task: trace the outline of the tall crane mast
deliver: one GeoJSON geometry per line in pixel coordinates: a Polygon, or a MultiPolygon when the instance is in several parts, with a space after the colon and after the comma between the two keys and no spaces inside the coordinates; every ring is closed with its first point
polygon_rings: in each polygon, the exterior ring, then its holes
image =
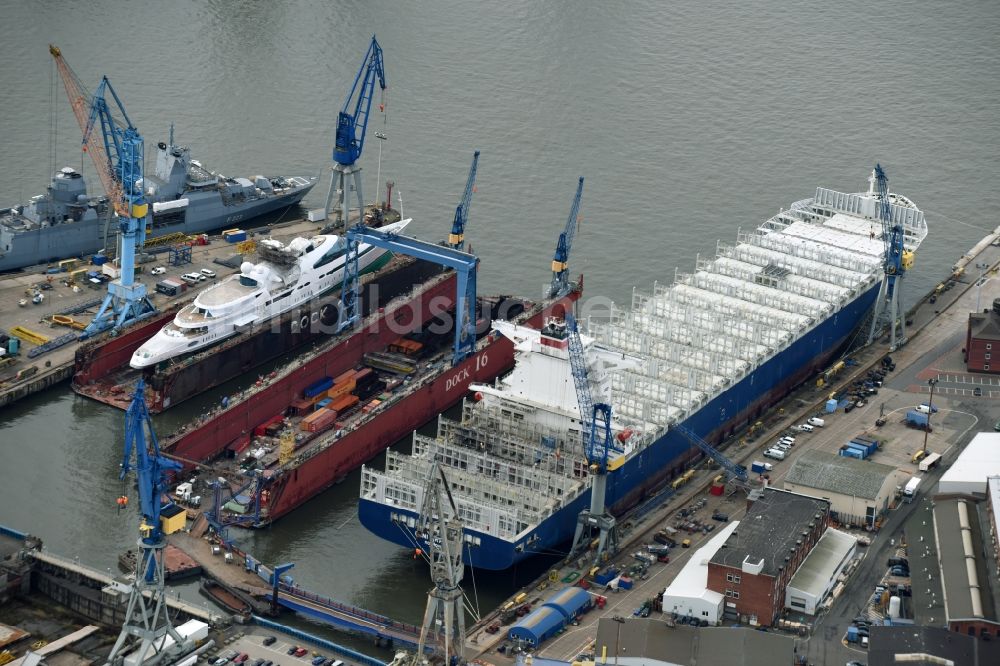
{"type": "Polygon", "coordinates": [[[595,561],[600,562],[605,553],[614,554],[618,548],[618,535],[615,517],[606,508],[607,479],[609,470],[608,459],[611,451],[621,451],[614,443],[610,426],[612,411],[611,405],[604,403],[594,403],[592,398],[586,356],[575,319],[571,313],[566,313],[569,359],[579,405],[583,448],[590,470],[591,488],[590,508],[579,515],[571,552],[572,557],[587,544],[594,530],[600,532],[595,561]]]}
{"type": "Polygon", "coordinates": [[[579,209],[583,186],[584,178],[580,177],[567,222],[564,231],[560,234],[552,263],[552,270],[553,274],[548,296],[553,299],[565,295],[570,289],[568,278],[568,262],[571,249],[578,223],[579,209]]]}
{"type": "Polygon", "coordinates": [[[109,283],[108,293],[94,318],[80,336],[86,338],[112,328],[118,330],[126,325],[157,313],[146,293],[145,285],[135,281],[135,247],[144,245],[149,207],[142,192],[144,143],[142,137],[129,118],[122,102],[107,77],[103,77],[95,93],[91,95],[64,59],[59,48],[51,45],[50,50],[83,134],[82,149],[90,155],[119,222],[119,277],[109,283]],[[105,97],[110,91],[114,104],[110,105],[105,97]]]}
{"type": "Polygon", "coordinates": [[[901,222],[892,220],[892,208],[888,188],[888,179],[880,164],[877,164],[869,180],[869,196],[875,196],[877,208],[876,215],[881,222],[882,236],[884,247],[883,269],[884,277],[876,303],[868,340],[868,344],[872,343],[880,331],[887,325],[890,329],[890,352],[906,343],[905,316],[901,302],[901,285],[896,282],[902,278],[912,262],[912,255],[904,248],[904,231],[901,222]],[[897,338],[897,325],[900,330],[897,338]]]}
{"type": "Polygon", "coordinates": [[[421,664],[429,641],[437,644],[438,650],[443,654],[445,666],[450,666],[454,657],[463,662],[465,639],[465,621],[462,601],[463,595],[460,585],[464,570],[462,553],[463,541],[463,526],[442,467],[436,461],[432,464],[421,507],[419,529],[428,544],[432,579],[434,586],[429,593],[417,649],[413,660],[413,664],[421,664]],[[446,494],[451,514],[446,516],[443,498],[446,494]]]}
{"type": "MultiPolygon", "coordinates": [[[[189,651],[192,645],[175,630],[170,621],[164,588],[164,558],[165,536],[162,530],[160,517],[163,506],[162,496],[168,488],[166,473],[182,469],[182,465],[161,455],[144,396],[144,381],[140,378],[126,415],[124,451],[120,475],[123,482],[134,469],[139,493],[141,518],[136,575],[132,586],[124,621],[120,634],[108,658],[108,664],[119,664],[126,653],[137,647],[137,663],[152,666],[173,655],[189,651]],[[170,650],[161,649],[168,634],[175,643],[170,650]]],[[[119,500],[119,507],[128,502],[124,494],[119,500]]]]}
{"type": "Polygon", "coordinates": [[[477,173],[477,168],[480,151],[476,150],[474,156],[463,196],[458,206],[457,206],[451,233],[448,239],[448,244],[454,249],[464,251],[464,234],[469,208],[471,203],[472,195],[475,190],[475,181],[477,173]]]}
{"type": "MultiPolygon", "coordinates": [[[[347,227],[349,200],[348,193],[349,177],[353,175],[354,187],[357,194],[358,207],[363,223],[364,207],[360,174],[361,167],[356,164],[362,153],[376,78],[382,91],[386,88],[383,63],[383,53],[374,34],[365,57],[357,74],[352,88],[338,117],[333,154],[334,165],[325,210],[329,213],[332,198],[336,192],[340,223],[347,227]]],[[[384,105],[380,103],[380,110],[384,109],[384,105]]]]}

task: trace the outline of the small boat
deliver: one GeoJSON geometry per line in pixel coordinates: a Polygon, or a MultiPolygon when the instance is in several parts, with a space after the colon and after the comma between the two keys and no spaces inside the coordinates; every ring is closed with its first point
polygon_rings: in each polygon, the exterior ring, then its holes
{"type": "Polygon", "coordinates": [[[243,616],[249,616],[252,611],[251,605],[242,599],[235,593],[216,581],[208,579],[203,579],[200,586],[200,592],[217,604],[235,614],[243,616]]]}

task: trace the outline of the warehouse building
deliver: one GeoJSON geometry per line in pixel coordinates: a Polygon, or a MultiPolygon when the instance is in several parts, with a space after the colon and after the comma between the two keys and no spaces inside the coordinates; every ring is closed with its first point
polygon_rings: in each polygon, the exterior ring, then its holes
{"type": "Polygon", "coordinates": [[[815,615],[836,584],[839,577],[854,557],[856,553],[857,539],[849,534],[833,529],[827,529],[823,535],[795,573],[787,587],[785,605],[789,609],[809,615],[815,615]]]}
{"type": "Polygon", "coordinates": [[[996,594],[997,562],[988,546],[990,536],[985,532],[994,528],[987,518],[986,501],[964,496],[940,497],[935,498],[933,508],[934,534],[947,627],[953,631],[980,638],[1000,639],[1000,611],[996,594]]]}
{"type": "Polygon", "coordinates": [[[613,664],[620,666],[700,666],[709,665],[744,666],[769,666],[795,663],[795,641],[792,637],[747,628],[719,627],[696,628],[685,625],[670,626],[659,620],[639,618],[603,618],[599,621],[593,661],[598,665],[613,664]]]}
{"type": "Polygon", "coordinates": [[[740,524],[732,521],[694,553],[663,594],[662,601],[663,612],[705,620],[712,626],[720,623],[723,611],[724,594],[708,589],[708,563],[740,524]]]}
{"type": "Polygon", "coordinates": [[[894,505],[897,487],[904,485],[911,474],[894,467],[865,460],[859,460],[822,451],[809,450],[802,453],[795,461],[786,476],[782,487],[789,491],[830,501],[832,518],[841,524],[863,526],[874,529],[877,520],[894,505]]]}
{"type": "Polygon", "coordinates": [[[773,488],[753,491],[748,501],[752,502],[744,518],[709,562],[707,588],[724,595],[724,617],[751,625],[771,626],[785,606],[787,588],[792,576],[825,532],[829,521],[830,503],[824,500],[773,488]]]}
{"type": "Polygon", "coordinates": [[[1000,299],[995,299],[991,310],[980,313],[971,313],[969,317],[965,350],[965,358],[969,372],[1000,373],[1000,356],[996,359],[991,358],[995,354],[1000,353],[1000,299]]]}
{"type": "Polygon", "coordinates": [[[508,633],[509,638],[523,645],[534,648],[561,631],[564,627],[590,608],[593,600],[588,592],[578,587],[568,587],[555,594],[513,626],[508,633]]]}
{"type": "Polygon", "coordinates": [[[939,482],[938,493],[942,495],[974,495],[985,497],[987,490],[987,478],[993,476],[1000,476],[1000,433],[989,433],[983,432],[976,435],[951,466],[942,476],[939,482]]]}
{"type": "Polygon", "coordinates": [[[897,666],[901,664],[950,664],[965,666],[994,666],[1000,663],[1000,643],[984,641],[966,636],[960,636],[943,628],[926,626],[889,626],[873,625],[870,629],[870,642],[867,657],[867,666],[897,666]]]}

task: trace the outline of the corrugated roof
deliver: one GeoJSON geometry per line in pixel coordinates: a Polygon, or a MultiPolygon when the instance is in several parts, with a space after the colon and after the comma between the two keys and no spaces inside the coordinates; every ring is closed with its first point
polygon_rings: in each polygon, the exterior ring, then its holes
{"type": "Polygon", "coordinates": [[[533,611],[509,629],[509,638],[529,640],[537,644],[542,641],[565,623],[565,617],[555,608],[547,606],[542,606],[533,611]]]}
{"type": "Polygon", "coordinates": [[[894,467],[865,460],[858,460],[821,451],[810,450],[802,453],[795,461],[785,477],[785,482],[820,490],[825,490],[851,496],[875,500],[887,477],[896,472],[894,467]]]}
{"type": "Polygon", "coordinates": [[[857,538],[835,529],[828,528],[795,573],[788,586],[804,591],[815,597],[819,597],[824,591],[831,587],[831,581],[838,568],[850,552],[854,549],[857,538]]]}
{"type": "Polygon", "coordinates": [[[956,493],[986,493],[987,477],[1000,475],[1000,433],[990,433],[982,432],[977,434],[940,478],[938,491],[943,494],[956,493]]]}
{"type": "Polygon", "coordinates": [[[542,606],[554,608],[564,615],[568,619],[574,617],[584,608],[590,604],[590,596],[587,591],[579,587],[567,587],[554,595],[544,602],[542,606]]]}

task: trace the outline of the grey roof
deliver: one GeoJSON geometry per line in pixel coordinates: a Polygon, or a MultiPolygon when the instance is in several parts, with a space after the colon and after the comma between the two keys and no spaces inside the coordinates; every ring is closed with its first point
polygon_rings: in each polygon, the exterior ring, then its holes
{"type": "Polygon", "coordinates": [[[1000,315],[992,310],[987,313],[970,313],[969,328],[973,338],[988,340],[1000,340],[1000,315]]]}
{"type": "Polygon", "coordinates": [[[737,529],[729,538],[724,545],[711,559],[711,563],[740,569],[748,555],[753,562],[764,560],[763,575],[776,576],[785,563],[784,559],[790,550],[817,519],[824,520],[829,511],[830,503],[825,500],[767,487],[750,508],[737,529]]]}
{"type": "Polygon", "coordinates": [[[855,550],[856,538],[844,532],[834,529],[827,529],[815,546],[806,557],[789,582],[789,586],[809,593],[817,597],[830,588],[833,577],[847,557],[855,550]]]}
{"type": "Polygon", "coordinates": [[[976,502],[961,498],[951,499],[936,499],[933,510],[936,545],[938,550],[947,619],[951,621],[967,619],[981,619],[997,622],[998,618],[995,607],[990,574],[993,569],[984,558],[983,530],[976,502]],[[974,567],[970,569],[969,562],[974,562],[974,567]],[[963,526],[963,520],[968,527],[963,526]]]}
{"type": "Polygon", "coordinates": [[[795,461],[785,477],[785,483],[791,483],[819,490],[825,490],[851,496],[874,500],[888,477],[896,471],[894,467],[878,463],[841,456],[822,451],[810,450],[802,453],[795,461]]]}
{"type": "Polygon", "coordinates": [[[709,664],[725,664],[729,666],[768,666],[792,663],[794,656],[794,638],[747,628],[715,627],[695,628],[684,624],[669,628],[663,621],[644,618],[629,618],[620,624],[605,616],[599,622],[594,654],[601,655],[606,646],[609,663],[614,660],[617,645],[618,655],[617,662],[622,666],[644,664],[650,666],[659,662],[689,666],[709,664]]]}
{"type": "MultiPolygon", "coordinates": [[[[949,660],[956,665],[969,666],[991,666],[1000,662],[1000,643],[993,641],[984,641],[939,627],[916,626],[887,626],[875,625],[870,627],[870,645],[867,656],[868,666],[897,666],[900,662],[896,660],[896,655],[925,655],[949,660]]],[[[917,659],[905,662],[917,666],[927,664],[939,664],[944,662],[917,659]]]]}

